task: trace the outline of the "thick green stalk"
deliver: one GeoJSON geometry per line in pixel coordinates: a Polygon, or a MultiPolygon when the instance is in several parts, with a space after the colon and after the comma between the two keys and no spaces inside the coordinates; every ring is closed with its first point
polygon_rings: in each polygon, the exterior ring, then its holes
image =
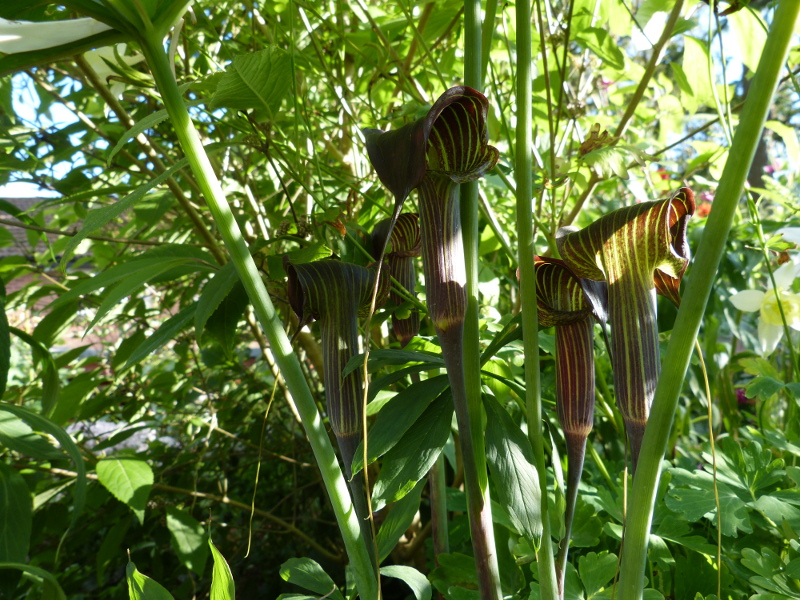
{"type": "MultiPolygon", "coordinates": [[[[480,527],[486,564],[481,566],[490,578],[482,588],[482,598],[503,598],[496,552],[488,482],[482,413],[480,363],[479,300],[478,278],[480,238],[478,228],[479,210],[478,181],[461,184],[461,217],[463,228],[463,242],[466,271],[466,285],[467,307],[463,332],[462,354],[467,404],[468,429],[460,429],[462,436],[470,435],[478,490],[468,494],[468,501],[481,505],[469,507],[471,526],[475,535],[476,527],[480,527]],[[480,515],[480,522],[472,525],[473,517],[480,515]]],[[[482,29],[480,0],[464,0],[465,54],[464,83],[476,90],[482,91],[482,29]]],[[[480,559],[476,552],[476,562],[480,559]]],[[[468,458],[464,455],[465,464],[468,458]]]]}
{"type": "Polygon", "coordinates": [[[770,106],[789,48],[794,27],[800,13],[800,4],[795,0],[781,0],[775,13],[760,62],[738,124],[711,211],[681,303],[664,360],[662,372],[655,394],[631,493],[620,575],[619,596],[620,600],[638,600],[643,597],[648,541],[660,471],[680,393],[693,348],[736,209],[770,106]]]}
{"type": "Polygon", "coordinates": [[[543,527],[543,534],[537,558],[541,598],[545,600],[558,599],[558,590],[548,513],[546,467],[544,453],[540,394],[538,314],[534,257],[532,203],[533,196],[532,115],[532,48],[530,0],[519,0],[516,5],[517,55],[517,117],[515,166],[517,234],[518,240],[518,261],[520,273],[520,295],[522,312],[526,391],[526,410],[530,437],[533,448],[542,496],[540,509],[543,527]]]}
{"type": "Polygon", "coordinates": [[[377,578],[351,502],[350,495],[335,454],[297,359],[235,220],[181,96],[159,38],[141,38],[140,42],[179,141],[202,192],[267,338],[281,373],[296,404],[333,507],[342,535],[361,598],[371,600],[378,598],[377,578]]]}

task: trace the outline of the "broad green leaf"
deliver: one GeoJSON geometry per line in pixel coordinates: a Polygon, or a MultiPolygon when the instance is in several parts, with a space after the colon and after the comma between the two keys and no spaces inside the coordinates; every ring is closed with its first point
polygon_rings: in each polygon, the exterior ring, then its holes
{"type": "Polygon", "coordinates": [[[128,585],[129,600],[174,600],[173,596],[162,586],[153,580],[139,572],[136,568],[134,563],[129,561],[126,570],[126,577],[128,585]]]}
{"type": "Polygon", "coordinates": [[[253,109],[266,120],[273,121],[283,99],[292,88],[292,79],[294,75],[291,69],[291,58],[287,53],[274,45],[255,53],[235,56],[231,65],[227,68],[209,105],[210,109],[225,108],[239,110],[248,110],[253,109]]]}
{"type": "MultiPolygon", "coordinates": [[[[794,128],[778,121],[771,120],[765,123],[765,128],[770,129],[781,137],[785,147],[790,169],[794,172],[800,171],[800,143],[798,140],[797,130],[794,128]]],[[[750,11],[739,11],[747,14],[750,11]]]]}
{"type": "Polygon", "coordinates": [[[26,561],[30,542],[32,523],[32,504],[31,493],[22,476],[4,463],[0,463],[0,562],[19,563],[26,561]]]}
{"type": "Polygon", "coordinates": [[[412,591],[416,600],[429,600],[432,596],[432,588],[427,578],[415,568],[409,566],[397,565],[381,566],[381,575],[399,579],[406,583],[412,591]]]}
{"type": "Polygon", "coordinates": [[[86,492],[86,477],[84,459],[73,438],[63,429],[48,419],[23,407],[0,402],[0,411],[6,411],[20,418],[36,431],[44,432],[54,437],[68,454],[74,463],[77,474],[73,504],[73,513],[71,517],[71,525],[75,524],[80,517],[85,502],[86,492]]]}
{"type": "Polygon", "coordinates": [[[309,558],[294,558],[282,563],[280,570],[280,575],[283,580],[319,594],[333,600],[344,600],[343,596],[332,579],[317,562],[309,558]]]}
{"type": "Polygon", "coordinates": [[[208,543],[213,559],[212,581],[210,592],[210,600],[236,600],[234,580],[229,566],[224,557],[215,546],[209,537],[208,543]]]}
{"type": "Polygon", "coordinates": [[[591,552],[579,558],[578,567],[581,581],[586,591],[587,597],[591,598],[595,593],[600,591],[612,581],[617,569],[617,556],[604,551],[600,553],[591,552]]]}
{"type": "Polygon", "coordinates": [[[239,324],[249,303],[249,299],[242,283],[237,281],[230,292],[206,322],[205,331],[215,339],[221,345],[225,352],[230,353],[233,348],[239,324]]]}
{"type": "Polygon", "coordinates": [[[691,90],[691,94],[684,94],[682,99],[685,106],[688,106],[690,113],[694,113],[701,106],[715,106],[712,83],[709,79],[709,59],[707,45],[702,41],[690,36],[684,36],[684,54],[682,64],[682,68],[687,83],[691,90]]]}
{"type": "MultiPolygon", "coordinates": [[[[368,442],[368,460],[370,464],[390,450],[401,440],[433,400],[441,394],[449,385],[449,381],[446,375],[441,375],[436,377],[413,384],[395,396],[384,405],[369,431],[368,442]]],[[[352,468],[355,474],[363,468],[363,444],[360,444],[355,453],[352,468]]]]}
{"type": "Polygon", "coordinates": [[[388,515],[383,522],[376,537],[378,548],[378,563],[382,562],[392,551],[400,538],[407,530],[420,506],[421,494],[425,484],[425,479],[421,479],[417,484],[414,489],[391,507],[388,515]]]}
{"type": "MultiPolygon", "coordinates": [[[[368,367],[370,372],[377,370],[385,366],[389,366],[404,365],[409,363],[420,362],[424,364],[426,369],[440,368],[445,364],[442,355],[418,351],[390,349],[378,349],[370,351],[368,367]]],[[[360,354],[350,359],[343,371],[343,375],[347,375],[363,365],[364,354],[360,354]]]]}
{"type": "Polygon", "coordinates": [[[113,204],[90,211],[77,234],[70,240],[63,252],[61,260],[61,268],[63,269],[80,243],[95,231],[99,229],[118,217],[140,199],[149,191],[166,180],[188,164],[188,159],[183,158],[159,175],[143,184],[127,195],[113,204]]]}
{"type": "Polygon", "coordinates": [[[627,166],[631,158],[630,154],[621,148],[616,146],[599,148],[585,154],[582,159],[585,163],[593,168],[598,175],[604,178],[608,178],[615,175],[622,179],[628,179],[629,177],[627,166]]]}
{"type": "Polygon", "coordinates": [[[478,582],[474,559],[470,556],[458,553],[442,553],[437,558],[439,566],[432,570],[428,577],[432,584],[447,597],[452,597],[448,592],[459,587],[466,588],[476,591],[478,582]]]}
{"type": "Polygon", "coordinates": [[[195,334],[198,341],[200,340],[207,321],[231,291],[234,285],[240,279],[234,265],[232,261],[227,263],[218,271],[214,275],[204,286],[198,300],[195,316],[195,334]]]}
{"type": "Polygon", "coordinates": [[[44,414],[49,416],[58,401],[60,389],[60,382],[54,360],[48,349],[42,344],[27,333],[12,326],[9,331],[30,346],[33,356],[41,364],[42,396],[42,406],[44,414]]]}
{"type": "Polygon", "coordinates": [[[725,46],[725,51],[731,53],[752,72],[756,72],[761,54],[766,42],[767,32],[757,11],[744,8],[727,15],[725,19],[731,35],[730,39],[736,41],[725,46]]]}
{"type": "Polygon", "coordinates": [[[99,461],[96,467],[97,475],[100,482],[113,496],[130,507],[141,524],[144,520],[144,514],[148,498],[154,479],[152,470],[148,463],[143,460],[132,458],[108,458],[99,461]]]}
{"type": "Polygon", "coordinates": [[[7,569],[14,569],[30,575],[34,578],[42,579],[43,587],[42,597],[48,600],[66,600],[66,595],[57,580],[53,574],[39,567],[23,563],[5,562],[0,562],[0,570],[7,569]]]}
{"type": "Polygon", "coordinates": [[[584,29],[576,34],[576,40],[590,50],[599,57],[606,66],[618,71],[622,71],[625,66],[624,56],[617,43],[605,29],[594,27],[590,27],[584,29]]]}
{"type": "Polygon", "coordinates": [[[492,467],[492,474],[495,481],[500,503],[506,507],[510,519],[518,533],[522,534],[537,547],[542,534],[542,525],[540,512],[541,494],[536,470],[533,464],[533,454],[528,438],[513,421],[508,413],[493,399],[487,398],[484,403],[487,412],[486,441],[487,459],[492,467]]]}
{"type": "Polygon", "coordinates": [[[209,551],[206,542],[205,533],[201,524],[187,512],[169,505],[166,510],[167,526],[171,534],[172,545],[182,564],[196,573],[202,575],[209,551]]]}
{"type": "Polygon", "coordinates": [[[46,437],[38,434],[20,418],[8,413],[0,411],[0,445],[27,456],[47,461],[66,457],[58,449],[48,442],[46,437]]]}
{"type": "Polygon", "coordinates": [[[412,490],[420,479],[426,474],[438,457],[450,433],[452,416],[454,410],[452,400],[449,393],[445,392],[431,403],[406,434],[384,457],[382,469],[373,489],[373,510],[378,511],[387,504],[398,500],[412,490]]]}
{"type": "Polygon", "coordinates": [[[192,319],[197,306],[195,302],[184,308],[178,313],[167,320],[133,352],[121,371],[125,371],[130,367],[136,364],[172,340],[177,334],[185,328],[192,319]]]}
{"type": "Polygon", "coordinates": [[[759,397],[763,399],[767,399],[778,393],[784,386],[783,382],[772,377],[762,376],[757,376],[747,384],[745,388],[747,397],[750,398],[755,398],[759,397]]]}

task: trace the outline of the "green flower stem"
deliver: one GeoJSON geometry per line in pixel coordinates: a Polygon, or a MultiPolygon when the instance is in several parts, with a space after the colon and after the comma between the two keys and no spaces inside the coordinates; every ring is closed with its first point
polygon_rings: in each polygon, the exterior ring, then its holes
{"type": "MultiPolygon", "coordinates": [[[[480,363],[479,304],[478,276],[480,235],[478,229],[479,210],[478,181],[461,184],[461,212],[463,243],[466,269],[466,287],[467,307],[463,329],[462,358],[462,368],[465,375],[466,415],[467,429],[463,429],[459,420],[463,448],[472,452],[471,458],[464,452],[465,476],[471,474],[475,481],[466,480],[470,519],[473,536],[480,535],[481,557],[476,551],[476,562],[479,572],[487,578],[482,581],[482,597],[486,600],[503,597],[495,543],[488,482],[482,413],[480,363]],[[467,436],[471,438],[468,449],[463,442],[467,436]],[[470,483],[478,489],[469,490],[470,483]],[[467,468],[468,461],[473,463],[467,468]]],[[[464,83],[476,90],[482,91],[482,29],[480,0],[464,0],[465,52],[464,83]]]]}
{"type": "Polygon", "coordinates": [[[439,566],[438,555],[449,552],[449,538],[447,516],[446,484],[445,475],[445,463],[444,454],[441,453],[429,472],[429,491],[431,510],[432,533],[435,565],[439,566]]]}
{"type": "Polygon", "coordinates": [[[266,335],[281,373],[297,406],[335,513],[361,598],[367,600],[378,599],[377,581],[370,556],[351,502],[350,495],[335,454],[297,359],[235,220],[184,103],[159,38],[141,38],[140,43],[180,143],[203,194],[224,242],[266,335]]]}
{"type": "Polygon", "coordinates": [[[640,600],[643,595],[649,533],[660,475],[660,470],[684,378],[712,286],[746,179],[790,45],[792,33],[800,11],[800,4],[795,0],[781,0],[776,11],[753,83],[745,103],[702,239],[696,253],[696,259],[684,293],[663,364],[663,376],[659,380],[644,437],[640,456],[632,487],[619,583],[619,599],[624,600],[640,600]]]}
{"type": "Polygon", "coordinates": [[[523,337],[525,362],[526,404],[527,421],[541,490],[541,513],[543,532],[541,543],[537,557],[541,598],[547,600],[559,598],[548,511],[546,467],[545,463],[541,412],[538,319],[536,280],[534,268],[533,220],[532,209],[533,188],[532,123],[532,48],[530,0],[519,0],[516,5],[517,57],[517,117],[515,166],[518,261],[520,272],[520,296],[522,309],[523,337]]]}

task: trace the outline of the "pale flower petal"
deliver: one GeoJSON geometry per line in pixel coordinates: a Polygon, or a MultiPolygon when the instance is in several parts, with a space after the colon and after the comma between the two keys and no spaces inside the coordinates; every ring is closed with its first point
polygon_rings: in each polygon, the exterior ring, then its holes
{"type": "Polygon", "coordinates": [[[777,231],[778,234],[782,234],[784,240],[798,245],[800,246],[800,227],[786,227],[777,231]]]}
{"type": "Polygon", "coordinates": [[[744,312],[751,312],[760,310],[762,303],[764,299],[765,293],[757,290],[746,290],[732,295],[729,299],[732,304],[738,309],[744,312]]]}
{"type": "Polygon", "coordinates": [[[758,328],[759,341],[761,346],[762,355],[767,356],[775,350],[783,335],[783,327],[781,326],[769,324],[763,319],[759,319],[758,328]]]}
{"type": "Polygon", "coordinates": [[[91,18],[43,22],[11,21],[0,18],[0,52],[11,54],[49,48],[86,38],[112,28],[101,22],[91,18]]]}
{"type": "Polygon", "coordinates": [[[774,271],[773,276],[774,274],[775,283],[778,288],[785,289],[789,289],[797,275],[798,267],[791,261],[784,264],[774,271]]]}

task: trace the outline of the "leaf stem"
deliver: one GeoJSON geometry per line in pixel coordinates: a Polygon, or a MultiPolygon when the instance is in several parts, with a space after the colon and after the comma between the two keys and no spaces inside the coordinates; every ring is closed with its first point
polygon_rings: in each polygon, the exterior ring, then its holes
{"type": "Polygon", "coordinates": [[[184,103],[160,40],[143,37],[140,42],[180,143],[200,187],[227,249],[230,254],[275,356],[275,360],[296,404],[333,507],[343,538],[360,595],[365,600],[377,599],[377,583],[368,550],[357,520],[346,484],[315,402],[301,369],[299,361],[293,351],[267,291],[251,256],[184,103]]]}
{"type": "Polygon", "coordinates": [[[532,201],[533,196],[532,115],[532,57],[531,12],[530,0],[519,0],[516,5],[517,55],[517,110],[515,171],[516,185],[516,208],[519,270],[525,364],[526,398],[526,409],[530,440],[532,444],[541,493],[541,513],[543,532],[537,557],[541,597],[546,600],[559,598],[548,511],[548,491],[544,451],[540,383],[538,313],[534,257],[532,201]]]}
{"type": "Polygon", "coordinates": [[[789,48],[794,27],[800,12],[800,4],[794,0],[781,0],[776,10],[764,50],[738,125],[715,199],[681,303],[663,363],[664,376],[659,379],[633,483],[619,584],[619,599],[624,600],[640,600],[643,596],[648,540],[663,459],[684,378],[714,280],[743,188],[789,48]]]}

